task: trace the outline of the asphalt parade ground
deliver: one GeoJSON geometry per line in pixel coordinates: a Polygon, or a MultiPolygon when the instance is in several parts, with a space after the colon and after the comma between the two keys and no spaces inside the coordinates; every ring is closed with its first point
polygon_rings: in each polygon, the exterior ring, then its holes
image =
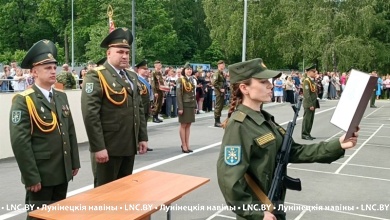
{"type": "MultiPolygon", "coordinates": [[[[360,125],[359,140],[357,146],[351,150],[346,150],[346,156],[331,164],[289,164],[288,169],[289,176],[302,179],[302,192],[288,191],[284,208],[287,210],[287,218],[296,220],[321,219],[343,220],[378,219],[390,219],[390,100],[381,100],[376,102],[377,108],[367,108],[360,125]]],[[[144,155],[136,155],[135,172],[149,169],[209,178],[210,182],[186,195],[172,204],[172,219],[183,220],[214,220],[235,219],[234,213],[227,209],[225,202],[217,184],[216,165],[223,133],[223,129],[213,127],[214,120],[213,113],[197,115],[196,123],[192,124],[190,140],[191,148],[195,151],[189,155],[181,153],[177,118],[169,119],[159,124],[149,123],[149,146],[155,150],[144,155]]],[[[20,173],[14,158],[0,160],[0,219],[26,219],[25,211],[15,209],[24,207],[25,192],[20,179],[20,173]]],[[[301,140],[300,135],[303,111],[301,111],[294,133],[294,140],[299,143],[309,144],[338,138],[344,133],[329,122],[338,101],[321,101],[321,108],[316,110],[316,114],[312,134],[317,139],[313,141],[301,140]]],[[[88,149],[88,143],[82,143],[80,147],[81,168],[77,176],[69,184],[68,197],[92,188],[93,179],[90,164],[90,155],[88,149]]],[[[272,103],[265,105],[265,109],[275,116],[277,122],[285,126],[293,116],[293,111],[288,103],[278,104],[272,103]]],[[[152,215],[152,219],[166,219],[166,210],[160,210],[152,215]]],[[[158,187],[165,183],[156,183],[154,187],[158,187]]],[[[83,219],[83,216],[75,216],[75,219],[83,219]]]]}

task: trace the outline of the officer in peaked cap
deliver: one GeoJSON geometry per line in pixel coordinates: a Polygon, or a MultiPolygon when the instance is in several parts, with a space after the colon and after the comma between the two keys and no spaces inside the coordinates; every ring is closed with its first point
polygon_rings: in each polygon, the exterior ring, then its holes
{"type": "Polygon", "coordinates": [[[316,65],[312,64],[305,68],[306,73],[306,77],[303,82],[303,98],[304,96],[303,103],[304,113],[303,117],[301,138],[307,140],[312,140],[316,138],[310,135],[314,121],[315,109],[320,107],[317,98],[317,89],[315,79],[317,70],[316,69],[316,65]]]}
{"type": "Polygon", "coordinates": [[[90,145],[90,151],[95,154],[95,159],[97,163],[96,172],[98,186],[132,174],[135,156],[138,152],[142,154],[147,152],[147,144],[148,138],[144,110],[138,87],[139,81],[137,74],[127,69],[129,64],[129,60],[130,46],[133,41],[133,37],[129,29],[125,28],[118,28],[113,31],[102,41],[100,46],[107,49],[106,54],[107,59],[104,64],[88,72],[84,80],[84,85],[81,97],[81,103],[82,113],[86,130],[90,145]]]}
{"type": "Polygon", "coordinates": [[[12,102],[10,118],[10,136],[12,148],[21,173],[22,182],[25,186],[26,192],[25,203],[36,209],[41,207],[45,204],[50,204],[66,198],[68,183],[78,172],[80,165],[78,148],[76,134],[74,124],[67,97],[64,92],[57,90],[51,87],[56,81],[56,60],[57,50],[53,42],[46,40],[41,40],[33,45],[27,53],[20,66],[25,69],[30,69],[35,78],[35,84],[30,88],[21,93],[15,95],[12,102]],[[29,120],[33,118],[38,120],[29,120]]]}
{"type": "Polygon", "coordinates": [[[128,28],[118,28],[113,31],[102,41],[100,46],[103,48],[117,47],[118,48],[129,48],[133,41],[133,37],[132,34],[128,28]]]}
{"type": "Polygon", "coordinates": [[[153,112],[152,111],[153,117],[153,122],[156,123],[160,123],[164,121],[158,117],[159,114],[162,108],[163,102],[164,91],[160,89],[160,86],[165,86],[164,82],[161,62],[157,59],[154,63],[154,68],[155,68],[152,72],[151,81],[153,92],[154,97],[153,112]]]}
{"type": "MultiPolygon", "coordinates": [[[[144,107],[144,111],[146,122],[148,121],[150,113],[151,103],[153,99],[152,89],[148,79],[149,75],[149,70],[147,64],[147,60],[143,60],[139,63],[135,65],[138,76],[139,82],[139,88],[142,102],[144,107]]],[[[146,151],[153,151],[153,149],[148,147],[146,151]]]]}
{"type": "Polygon", "coordinates": [[[48,40],[40,40],[33,45],[27,53],[23,60],[20,66],[24,69],[31,69],[35,66],[42,64],[53,63],[57,63],[56,59],[55,58],[57,55],[57,51],[56,47],[52,41],[48,40]]]}
{"type": "Polygon", "coordinates": [[[216,127],[221,127],[221,123],[220,119],[225,100],[225,96],[227,87],[226,80],[223,72],[225,68],[225,63],[222,59],[217,62],[218,66],[218,70],[212,75],[211,81],[215,91],[216,99],[214,113],[215,122],[214,125],[216,127]]]}

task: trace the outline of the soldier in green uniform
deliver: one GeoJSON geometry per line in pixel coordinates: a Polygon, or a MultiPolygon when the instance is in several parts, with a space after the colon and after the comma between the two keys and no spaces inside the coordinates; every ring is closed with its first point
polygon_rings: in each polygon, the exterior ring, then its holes
{"type": "MultiPolygon", "coordinates": [[[[376,96],[377,86],[375,86],[373,90],[373,91],[370,101],[370,108],[377,108],[376,104],[375,106],[376,96]]],[[[377,77],[377,72],[375,71],[374,70],[371,74],[371,76],[377,77]]]]}
{"type": "Polygon", "coordinates": [[[154,102],[152,111],[153,117],[153,122],[158,123],[162,122],[162,121],[158,116],[161,110],[163,102],[163,98],[164,92],[160,89],[160,85],[164,85],[164,81],[162,73],[162,67],[161,62],[157,60],[154,63],[155,70],[152,73],[151,83],[154,96],[154,102]]]}
{"type": "MultiPolygon", "coordinates": [[[[151,86],[148,81],[149,70],[147,66],[147,60],[142,61],[136,65],[136,69],[138,76],[138,85],[144,109],[144,113],[146,122],[148,121],[150,115],[151,101],[153,101],[153,96],[151,86]]],[[[146,151],[153,151],[153,149],[148,147],[146,151]]]]}
{"type": "Polygon", "coordinates": [[[187,153],[194,152],[190,148],[189,140],[191,123],[195,122],[195,116],[197,109],[195,95],[195,84],[194,80],[192,76],[192,67],[187,62],[183,69],[181,74],[182,76],[177,80],[176,85],[176,95],[178,106],[178,118],[180,125],[179,131],[180,137],[182,143],[181,148],[183,153],[187,153]]]}
{"type": "Polygon", "coordinates": [[[225,68],[225,64],[223,60],[219,60],[221,61],[218,61],[218,70],[213,74],[212,79],[212,85],[213,85],[216,97],[215,107],[214,112],[215,123],[214,124],[215,127],[221,127],[221,123],[220,119],[222,110],[224,105],[226,80],[224,76],[223,71],[225,68]]]}
{"type": "Polygon", "coordinates": [[[62,72],[57,76],[57,82],[63,84],[65,90],[66,89],[75,89],[76,87],[76,82],[74,77],[70,71],[69,72],[69,68],[68,64],[64,64],[62,68],[63,68],[62,72]]]}
{"type": "Polygon", "coordinates": [[[20,66],[25,69],[30,69],[35,79],[35,84],[30,88],[14,97],[11,108],[10,123],[10,135],[12,148],[21,173],[22,182],[25,186],[26,192],[26,204],[34,205],[34,209],[41,207],[45,204],[50,204],[66,198],[68,183],[78,172],[80,165],[78,147],[74,125],[66,94],[63,92],[52,88],[56,80],[56,60],[57,50],[53,42],[46,40],[41,40],[34,44],[27,53],[20,66]]]}
{"type": "MultiPolygon", "coordinates": [[[[270,189],[278,152],[281,147],[285,130],[275,122],[274,117],[264,110],[259,111],[261,103],[271,102],[273,85],[267,79],[279,77],[279,72],[268,70],[261,59],[257,58],[249,61],[234,64],[229,66],[229,70],[232,87],[232,100],[228,114],[228,118],[224,123],[225,131],[217,164],[217,173],[219,186],[228,205],[233,207],[238,219],[285,219],[285,214],[281,209],[274,212],[243,209],[247,205],[262,204],[250,188],[244,177],[245,173],[252,176],[254,181],[266,196],[270,189]]],[[[330,163],[338,159],[344,155],[345,149],[355,147],[357,140],[357,131],[354,136],[343,143],[345,134],[339,140],[335,139],[328,142],[321,142],[317,144],[303,145],[294,142],[290,154],[290,162],[297,163],[309,163],[313,162],[330,163]]]]}
{"type": "Polygon", "coordinates": [[[310,135],[312,128],[314,120],[315,110],[317,106],[318,101],[317,98],[317,91],[316,84],[314,80],[316,76],[316,67],[315,65],[311,65],[305,69],[306,71],[306,77],[303,81],[303,104],[304,112],[302,124],[302,131],[301,138],[307,140],[312,140],[316,138],[310,135]]]}
{"type": "Polygon", "coordinates": [[[133,39],[131,32],[126,28],[118,28],[111,32],[102,42],[100,46],[107,49],[106,55],[108,60],[101,66],[89,71],[85,78],[81,98],[81,108],[85,126],[89,141],[91,152],[94,152],[97,165],[96,173],[98,186],[132,174],[135,155],[138,151],[142,154],[147,151],[147,143],[148,139],[145,119],[143,107],[137,84],[138,80],[137,74],[125,69],[129,63],[129,49],[133,39]]]}

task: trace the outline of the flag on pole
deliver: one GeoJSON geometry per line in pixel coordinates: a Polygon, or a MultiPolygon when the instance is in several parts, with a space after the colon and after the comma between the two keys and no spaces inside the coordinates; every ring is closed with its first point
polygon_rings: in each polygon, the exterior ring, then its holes
{"type": "Polygon", "coordinates": [[[113,18],[113,9],[110,4],[109,6],[108,4],[107,14],[109,18],[109,33],[111,33],[114,29],[115,31],[115,26],[112,16],[113,18]]]}

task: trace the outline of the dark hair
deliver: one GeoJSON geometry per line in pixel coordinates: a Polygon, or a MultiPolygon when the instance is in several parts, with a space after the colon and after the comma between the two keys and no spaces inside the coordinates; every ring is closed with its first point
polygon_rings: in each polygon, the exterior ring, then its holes
{"type": "Polygon", "coordinates": [[[222,126],[224,129],[227,125],[228,121],[232,114],[235,110],[237,106],[241,104],[243,99],[243,95],[239,87],[240,84],[250,85],[252,81],[251,78],[249,78],[235,83],[231,85],[230,107],[229,108],[227,117],[222,124],[222,126]]]}
{"type": "MultiPolygon", "coordinates": [[[[185,73],[186,68],[183,67],[181,74],[182,76],[186,76],[185,73]]],[[[194,75],[194,71],[193,70],[191,75],[194,75]]],[[[192,71],[192,68],[191,69],[192,71]]]]}

